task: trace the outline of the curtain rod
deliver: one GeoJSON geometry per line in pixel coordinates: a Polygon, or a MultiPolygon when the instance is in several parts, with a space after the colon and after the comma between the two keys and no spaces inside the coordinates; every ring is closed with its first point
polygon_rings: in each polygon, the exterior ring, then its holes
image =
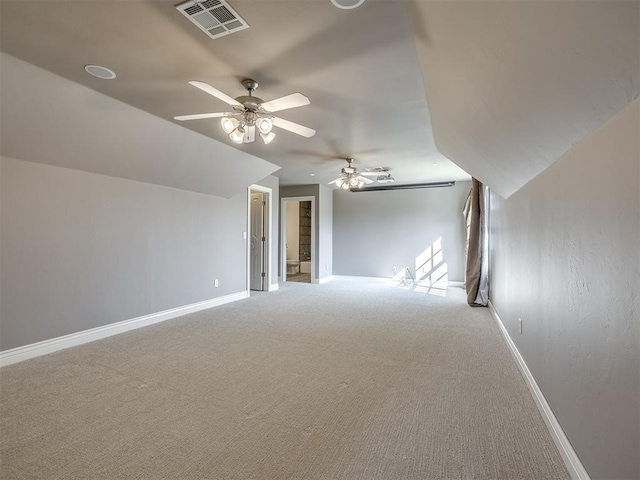
{"type": "Polygon", "coordinates": [[[425,183],[415,184],[393,185],[385,185],[369,187],[366,187],[358,189],[350,189],[351,192],[369,192],[373,191],[396,190],[412,189],[427,188],[432,188],[451,187],[455,185],[455,181],[451,181],[447,182],[439,182],[425,183]]]}

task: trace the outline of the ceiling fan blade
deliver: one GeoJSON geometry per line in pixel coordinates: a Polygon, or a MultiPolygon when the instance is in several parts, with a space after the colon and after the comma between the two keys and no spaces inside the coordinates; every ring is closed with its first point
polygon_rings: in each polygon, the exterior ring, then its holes
{"type": "Polygon", "coordinates": [[[230,105],[235,106],[242,106],[238,101],[218,90],[208,84],[204,82],[196,81],[189,81],[190,84],[219,99],[230,105]]]}
{"type": "Polygon", "coordinates": [[[359,175],[357,178],[358,180],[362,181],[366,184],[370,184],[375,182],[374,181],[370,179],[359,175]]]}
{"type": "Polygon", "coordinates": [[[305,137],[309,138],[315,135],[316,131],[312,129],[283,119],[278,117],[273,117],[272,120],[273,125],[305,137]]]}
{"type": "Polygon", "coordinates": [[[366,176],[376,176],[384,175],[384,173],[377,172],[373,172],[363,171],[364,172],[360,172],[359,175],[366,176]]]}
{"type": "Polygon", "coordinates": [[[309,105],[310,101],[305,95],[298,93],[294,93],[289,95],[278,98],[261,104],[261,107],[270,113],[302,106],[309,105]]]}
{"type": "Polygon", "coordinates": [[[197,114],[189,115],[175,116],[174,119],[180,121],[200,119],[211,118],[215,118],[227,116],[229,115],[229,112],[217,112],[215,113],[211,113],[197,114]]]}

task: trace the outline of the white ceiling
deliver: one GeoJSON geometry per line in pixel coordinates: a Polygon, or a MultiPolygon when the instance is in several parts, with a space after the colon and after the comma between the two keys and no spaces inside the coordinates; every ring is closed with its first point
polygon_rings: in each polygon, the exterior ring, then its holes
{"type": "Polygon", "coordinates": [[[328,0],[229,0],[251,28],[213,41],[175,10],[173,1],[0,1],[1,49],[9,54],[140,109],[282,167],[277,173],[283,185],[322,183],[332,180],[345,163],[336,157],[354,156],[358,167],[389,166],[398,183],[469,179],[468,175],[445,156],[507,197],[576,143],[638,95],[638,1],[575,2],[413,1],[368,0],[355,10],[339,10],[328,0]],[[312,105],[279,113],[281,117],[318,130],[311,140],[280,130],[275,141],[266,147],[261,141],[236,147],[221,130],[217,119],[175,123],[174,115],[228,110],[226,104],[187,84],[189,80],[205,81],[233,97],[244,94],[239,80],[250,76],[261,84],[255,95],[268,100],[298,91],[310,97],[312,105]],[[84,64],[102,64],[119,74],[113,81],[98,80],[83,71],[84,64]]]}

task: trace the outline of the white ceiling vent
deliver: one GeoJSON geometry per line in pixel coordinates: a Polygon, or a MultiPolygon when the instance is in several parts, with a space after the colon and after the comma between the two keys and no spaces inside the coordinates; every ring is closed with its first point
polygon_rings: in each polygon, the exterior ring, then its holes
{"type": "Polygon", "coordinates": [[[190,0],[175,7],[200,29],[213,39],[227,35],[248,28],[249,24],[237,14],[237,12],[224,0],[190,0]]]}

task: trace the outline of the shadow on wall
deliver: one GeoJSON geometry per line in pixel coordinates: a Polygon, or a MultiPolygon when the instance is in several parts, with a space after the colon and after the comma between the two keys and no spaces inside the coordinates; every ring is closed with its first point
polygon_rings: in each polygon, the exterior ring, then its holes
{"type": "Polygon", "coordinates": [[[448,284],[448,266],[444,259],[442,248],[442,240],[441,236],[425,248],[415,259],[415,277],[411,272],[409,267],[405,267],[401,274],[394,271],[394,276],[392,280],[399,281],[398,287],[403,287],[415,291],[441,296],[446,296],[448,284]]]}

